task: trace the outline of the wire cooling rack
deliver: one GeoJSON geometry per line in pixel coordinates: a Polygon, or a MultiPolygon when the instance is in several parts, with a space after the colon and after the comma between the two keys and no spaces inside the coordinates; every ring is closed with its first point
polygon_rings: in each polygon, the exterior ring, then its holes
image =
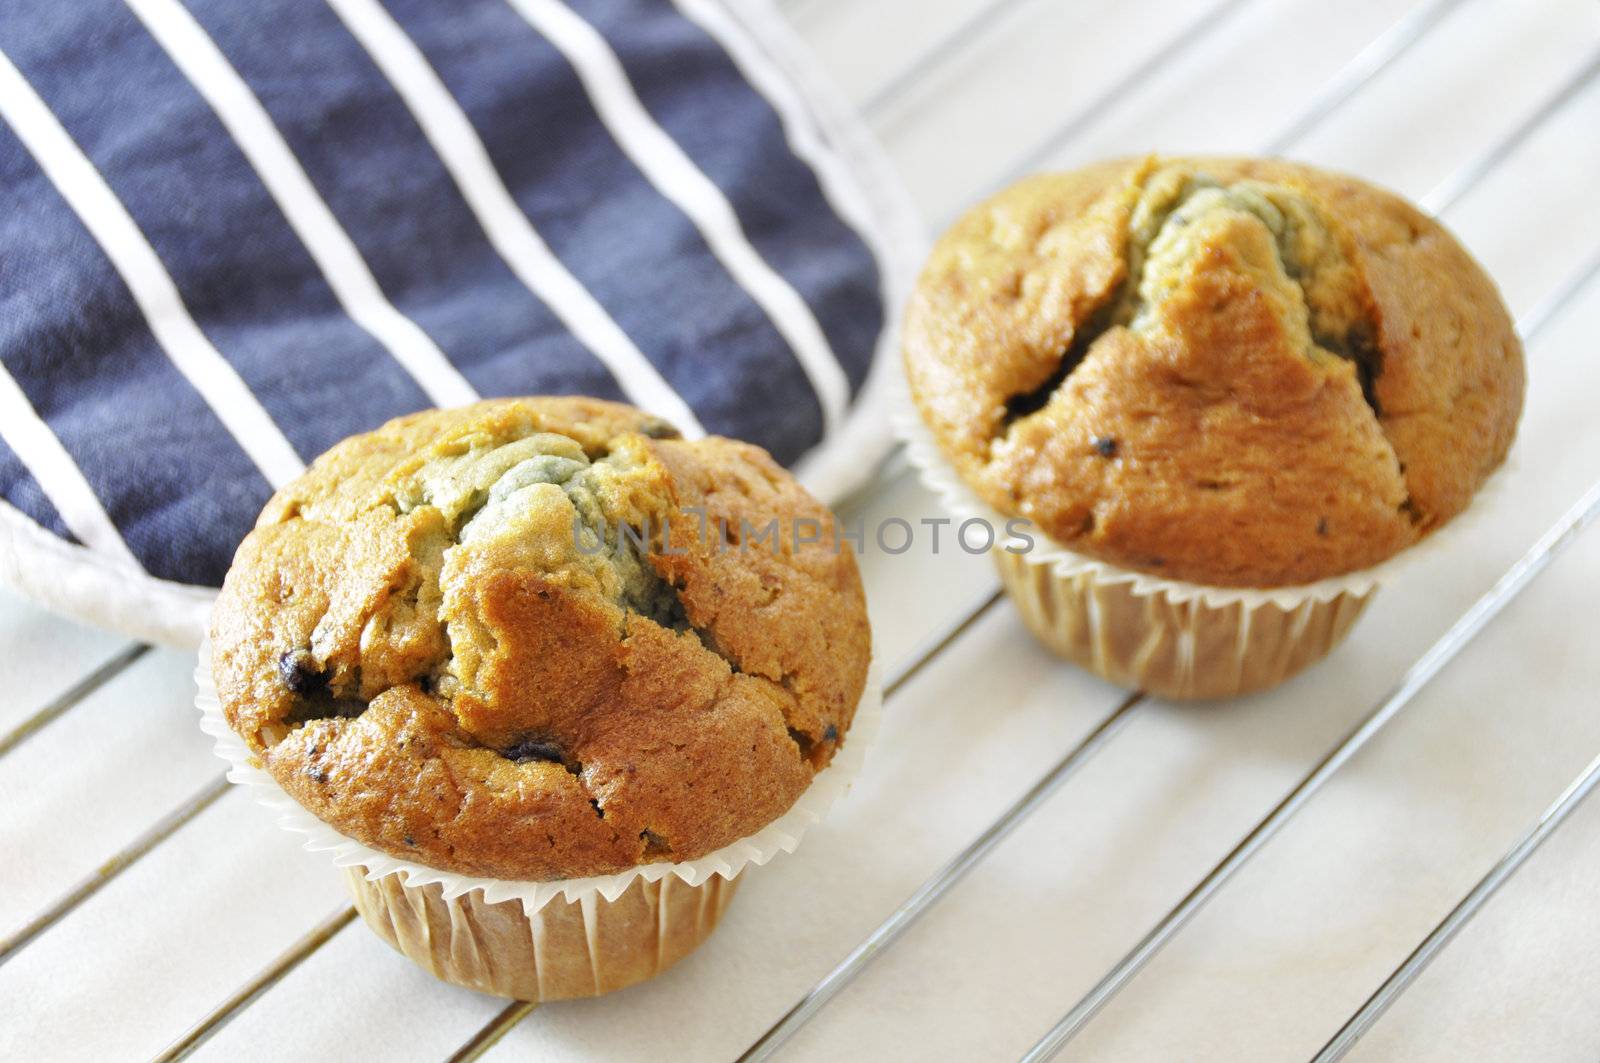
{"type": "MultiPolygon", "coordinates": [[[[1593,4],[1469,0],[1331,5],[1263,0],[1054,4],[1040,0],[790,0],[785,9],[879,134],[935,228],[972,200],[1032,170],[1151,148],[1285,153],[1364,173],[1401,189],[1463,234],[1505,287],[1528,351],[1533,389],[1517,455],[1460,545],[1386,592],[1335,659],[1275,693],[1201,711],[1122,694],[1050,660],[1025,639],[981,557],[864,557],[880,651],[891,656],[890,723],[852,800],[794,858],[762,870],[716,939],[670,975],[610,999],[542,1008],[497,1002],[431,983],[362,935],[324,862],[301,855],[228,787],[192,725],[187,661],[0,602],[8,706],[0,711],[0,1056],[200,1057],[611,1058],[649,1046],[651,1058],[1178,1058],[1338,1058],[1365,1044],[1380,1058],[1462,1058],[1593,1058],[1600,1025],[1573,1017],[1596,924],[1583,920],[1600,834],[1577,816],[1552,895],[1502,898],[1518,917],[1447,947],[1574,812],[1600,777],[1594,707],[1591,606],[1600,554],[1580,536],[1600,510],[1600,430],[1591,411],[1600,380],[1591,338],[1600,322],[1600,223],[1591,199],[1600,164],[1600,39],[1593,4]],[[856,895],[807,895],[845,860],[862,884],[856,895]],[[758,969],[720,939],[764,934],[772,950],[758,969]],[[1566,550],[1565,577],[1534,580],[1566,550]],[[1158,784],[1200,763],[1175,795],[1158,784]]],[[[934,515],[938,510],[897,455],[841,511],[846,520],[934,515]]]]}

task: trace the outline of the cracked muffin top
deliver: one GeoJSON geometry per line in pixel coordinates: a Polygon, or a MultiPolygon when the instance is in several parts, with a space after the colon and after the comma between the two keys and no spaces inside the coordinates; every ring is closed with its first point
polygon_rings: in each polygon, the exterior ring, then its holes
{"type": "Polygon", "coordinates": [[[1026,179],[968,213],[937,244],[908,310],[904,358],[913,398],[948,458],[971,486],[1000,511],[1029,519],[1060,545],[1114,564],[1164,577],[1220,586],[1286,586],[1360,570],[1387,559],[1458,514],[1507,453],[1525,388],[1522,348],[1494,283],[1446,230],[1401,199],[1354,179],[1286,162],[1235,158],[1145,159],[1026,179]]]}
{"type": "Polygon", "coordinates": [[[837,547],[832,516],[761,449],[718,437],[684,442],[667,423],[620,404],[577,398],[501,400],[407,416],[336,446],[274,496],[234,558],[213,617],[213,670],[225,717],[284,789],[334,828],[382,851],[446,870],[503,879],[546,880],[617,872],[645,862],[692,860],[760,829],[786,811],[843,743],[865,683],[871,636],[853,552],[837,547]]]}

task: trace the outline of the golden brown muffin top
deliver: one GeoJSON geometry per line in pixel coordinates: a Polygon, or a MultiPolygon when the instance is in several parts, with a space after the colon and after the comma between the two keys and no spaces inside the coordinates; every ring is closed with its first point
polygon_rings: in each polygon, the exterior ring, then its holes
{"type": "Polygon", "coordinates": [[[304,806],[345,834],[386,852],[445,870],[497,878],[545,880],[612,873],[649,861],[694,859],[758,830],[784,813],[841,746],[864,686],[871,642],[859,574],[850,549],[837,549],[832,516],[759,448],[720,438],[682,441],[668,424],[625,406],[588,398],[497,400],[409,416],[340,443],[274,496],[235,557],[213,617],[214,671],[224,715],[278,782],[304,806]],[[758,536],[776,518],[778,535],[758,536]]]}
{"type": "Polygon", "coordinates": [[[1233,158],[1147,159],[1029,178],[970,211],[938,242],[908,311],[904,356],[913,398],[949,460],[983,498],[1005,514],[1029,518],[1054,540],[1087,556],[1164,577],[1222,586],[1284,587],[1371,567],[1415,542],[1463,510],[1511,445],[1525,387],[1521,345],[1495,286],[1450,233],[1403,200],[1355,179],[1282,161],[1233,158]]]}

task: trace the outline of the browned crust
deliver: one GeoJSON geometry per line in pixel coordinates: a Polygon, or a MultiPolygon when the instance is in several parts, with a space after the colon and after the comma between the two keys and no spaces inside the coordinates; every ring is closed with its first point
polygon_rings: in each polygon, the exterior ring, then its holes
{"type": "Polygon", "coordinates": [[[1282,161],[1202,158],[1125,160],[1025,180],[971,211],[939,241],[914,293],[907,317],[904,359],[914,399],[950,461],[990,505],[1033,521],[1051,538],[1091,557],[1171,578],[1223,586],[1280,586],[1308,582],[1372,566],[1415,542],[1459,513],[1507,453],[1522,406],[1524,373],[1521,345],[1495,285],[1449,232],[1404,201],[1359,180],[1282,161]],[[1172,166],[1230,183],[1250,179],[1291,189],[1314,207],[1354,267],[1347,294],[1369,326],[1378,364],[1368,405],[1352,362],[1308,357],[1253,271],[1247,239],[1221,238],[1206,246],[1162,305],[1157,328],[1104,330],[1040,410],[1008,419],[1006,402],[1046,386],[1080,333],[1123,286],[1129,218],[1148,181],[1172,166]]]}
{"type": "Polygon", "coordinates": [[[458,410],[411,415],[339,444],[275,496],[238,552],[213,616],[214,672],[225,716],[287,792],[339,831],[386,852],[447,870],[498,878],[545,880],[616,872],[647,861],[694,859],[760,829],[786,811],[841,745],[864,685],[871,645],[862,589],[851,550],[835,548],[832,516],[759,448],[719,438],[688,442],[638,434],[659,425],[630,407],[584,399],[493,400],[458,410]],[[650,565],[675,589],[687,622],[677,630],[624,607],[561,555],[571,528],[552,528],[542,542],[514,536],[482,548],[455,544],[445,514],[429,503],[401,512],[395,504],[415,471],[440,454],[522,438],[538,430],[577,439],[591,458],[625,451],[630,464],[605,503],[634,524],[654,518],[650,565]],[[714,536],[701,537],[691,506],[733,527],[816,520],[820,543],[719,551],[714,536]],[[352,716],[322,714],[300,722],[310,702],[287,689],[278,666],[283,654],[313,645],[329,691],[352,716]],[[502,752],[531,736],[560,750],[561,760],[512,760],[502,752]],[[658,530],[665,519],[674,524],[668,556],[658,530]]]}

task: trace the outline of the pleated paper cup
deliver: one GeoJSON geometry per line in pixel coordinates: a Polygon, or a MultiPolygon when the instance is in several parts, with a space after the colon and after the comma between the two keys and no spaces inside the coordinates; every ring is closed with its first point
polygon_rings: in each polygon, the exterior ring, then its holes
{"type": "Polygon", "coordinates": [[[1217,700],[1264,690],[1282,683],[1329,654],[1344,639],[1381,585],[1461,533],[1469,515],[1483,513],[1488,486],[1505,481],[1505,466],[1480,490],[1474,505],[1420,542],[1378,566],[1309,584],[1266,588],[1219,587],[1157,577],[1078,554],[1030,527],[1031,544],[1006,534],[1008,518],[979,497],[944,455],[911,400],[901,380],[894,425],[920,478],[958,522],[980,518],[996,531],[992,555],[1006,591],[1032,634],[1051,651],[1118,685],[1175,700],[1217,700]]]}
{"type": "Polygon", "coordinates": [[[601,995],[654,977],[693,951],[715,928],[742,879],[713,875],[694,887],[674,875],[654,881],[638,878],[613,901],[591,893],[574,902],[554,901],[532,910],[516,899],[489,904],[477,890],[449,897],[438,883],[418,887],[404,884],[396,874],[373,877],[364,867],[346,867],[343,874],[356,908],[370,928],[397,950],[440,979],[493,995],[537,1002],[601,995]]]}
{"type": "Polygon", "coordinates": [[[551,881],[513,881],[464,875],[393,857],[343,835],[308,811],[282,790],[224,718],[212,676],[209,638],[202,644],[196,676],[202,729],[215,739],[215,752],[229,764],[228,779],[248,788],[258,803],[276,812],[278,825],[305,836],[305,849],[330,853],[367,925],[391,946],[442,980],[490,994],[534,1003],[600,995],[652,978],[696,949],[714,930],[746,871],[796,848],[807,829],[850,787],[878,725],[882,692],[874,664],[844,745],[791,808],[771,824],[696,861],[644,864],[616,874],[551,881]]]}
{"type": "Polygon", "coordinates": [[[1146,589],[1087,570],[1060,572],[1050,563],[1036,563],[1026,555],[997,550],[992,554],[1006,590],[1032,633],[1050,650],[1118,685],[1177,700],[1221,699],[1267,689],[1282,682],[1328,654],[1346,636],[1376,590],[1342,592],[1326,600],[1309,596],[1288,607],[1272,601],[1209,603],[1204,596],[1182,597],[1164,588],[1146,589]]]}

